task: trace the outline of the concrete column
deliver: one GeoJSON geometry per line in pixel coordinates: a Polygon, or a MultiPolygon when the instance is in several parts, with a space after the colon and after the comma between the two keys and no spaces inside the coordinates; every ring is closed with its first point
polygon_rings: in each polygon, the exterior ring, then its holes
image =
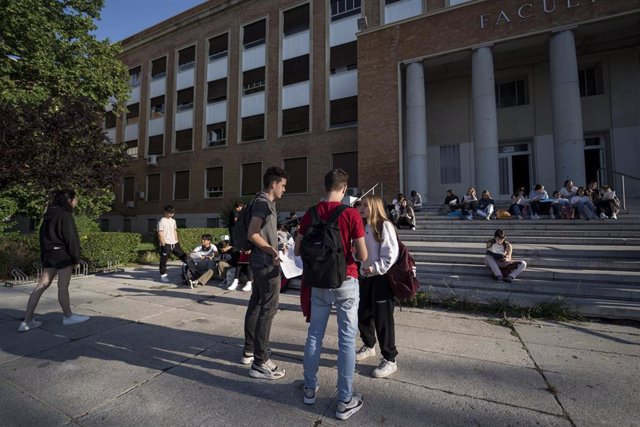
{"type": "Polygon", "coordinates": [[[423,63],[419,61],[408,64],[406,71],[406,107],[405,130],[404,159],[406,183],[403,191],[408,195],[412,189],[423,195],[423,201],[426,202],[427,198],[427,136],[426,103],[424,72],[423,63]]]}
{"type": "Polygon", "coordinates": [[[498,139],[494,71],[492,51],[487,45],[473,50],[472,55],[472,91],[473,113],[473,127],[475,174],[475,186],[478,193],[486,189],[495,194],[499,191],[498,139]]]}
{"type": "Polygon", "coordinates": [[[576,54],[574,37],[572,30],[565,30],[552,34],[550,41],[550,77],[554,146],[554,150],[556,185],[560,188],[566,179],[572,179],[578,185],[585,184],[584,147],[584,139],[576,54]]]}

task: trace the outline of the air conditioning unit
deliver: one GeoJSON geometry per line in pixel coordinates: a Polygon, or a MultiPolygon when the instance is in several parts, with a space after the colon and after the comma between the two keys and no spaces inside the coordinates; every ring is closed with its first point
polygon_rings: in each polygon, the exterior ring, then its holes
{"type": "Polygon", "coordinates": [[[142,191],[138,193],[138,197],[140,200],[144,200],[145,198],[145,193],[146,192],[142,191]]]}
{"type": "Polygon", "coordinates": [[[348,187],[345,194],[349,196],[357,196],[358,192],[358,188],[356,187],[348,187]]]}
{"type": "Polygon", "coordinates": [[[127,201],[126,203],[126,207],[129,208],[134,208],[135,206],[135,202],[133,201],[127,201]]]}
{"type": "Polygon", "coordinates": [[[357,19],[357,27],[359,31],[363,31],[367,29],[368,25],[366,16],[357,19]]]}
{"type": "Polygon", "coordinates": [[[158,156],[156,155],[148,155],[147,160],[147,164],[150,166],[157,166],[158,162],[157,164],[158,156]]]}

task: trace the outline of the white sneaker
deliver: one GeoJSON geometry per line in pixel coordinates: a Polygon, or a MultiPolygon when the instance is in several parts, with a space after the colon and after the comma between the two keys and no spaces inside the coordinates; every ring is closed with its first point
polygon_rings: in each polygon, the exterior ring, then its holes
{"type": "Polygon", "coordinates": [[[608,218],[604,212],[601,212],[600,216],[598,217],[603,220],[608,218]]]}
{"type": "Polygon", "coordinates": [[[252,283],[251,281],[247,281],[245,285],[242,289],[242,291],[247,292],[252,291],[252,283]]]}
{"type": "Polygon", "coordinates": [[[363,397],[361,393],[354,392],[349,402],[338,401],[336,412],[336,418],[340,420],[346,420],[361,409],[363,405],[363,397]]]}
{"type": "Polygon", "coordinates": [[[73,314],[71,316],[67,317],[63,316],[63,325],[65,326],[77,324],[85,322],[89,320],[90,318],[89,316],[73,314]]]}
{"type": "Polygon", "coordinates": [[[170,279],[169,281],[168,276],[167,274],[162,274],[160,278],[161,281],[165,283],[169,283],[170,279]]]}
{"type": "Polygon", "coordinates": [[[555,219],[555,215],[552,213],[550,213],[549,216],[550,219],[555,219]]]}
{"type": "Polygon", "coordinates": [[[385,359],[382,359],[381,364],[373,370],[372,375],[375,378],[384,378],[396,372],[397,370],[397,363],[389,361],[385,359]]]}
{"type": "Polygon", "coordinates": [[[239,283],[238,279],[234,279],[232,283],[227,289],[228,290],[236,290],[239,284],[239,283]]]}
{"type": "Polygon", "coordinates": [[[27,323],[23,321],[19,324],[18,332],[26,332],[33,329],[37,328],[41,326],[41,322],[37,321],[34,318],[31,322],[27,323]]]}
{"type": "Polygon", "coordinates": [[[532,216],[532,220],[533,219],[537,220],[540,219],[539,215],[535,214],[532,216]]]}
{"type": "Polygon", "coordinates": [[[619,219],[617,217],[617,214],[616,213],[612,213],[611,217],[610,218],[615,220],[619,219]]]}
{"type": "Polygon", "coordinates": [[[241,360],[241,364],[245,365],[249,365],[253,363],[254,359],[254,355],[252,354],[245,354],[244,351],[241,360]]]}
{"type": "Polygon", "coordinates": [[[363,345],[356,353],[356,361],[361,361],[367,359],[367,358],[375,356],[376,354],[375,348],[370,348],[365,345],[363,345]]]}

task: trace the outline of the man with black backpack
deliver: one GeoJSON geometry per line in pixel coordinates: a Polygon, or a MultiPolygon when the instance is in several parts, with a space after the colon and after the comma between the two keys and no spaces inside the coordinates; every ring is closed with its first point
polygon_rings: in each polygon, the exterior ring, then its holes
{"type": "Polygon", "coordinates": [[[338,403],[335,416],[344,421],[363,407],[362,394],[353,392],[353,379],[355,368],[355,339],[358,323],[357,314],[359,299],[358,271],[351,248],[353,244],[356,257],[362,261],[367,259],[367,252],[364,240],[364,229],[362,220],[355,209],[341,204],[346,192],[348,181],[348,175],[343,169],[335,169],[326,174],[324,179],[326,195],[325,200],[310,208],[302,218],[298,235],[296,237],[295,254],[301,256],[303,261],[303,280],[306,286],[312,286],[311,307],[311,316],[304,356],[304,372],[303,403],[314,405],[318,388],[317,375],[326,326],[333,304],[336,308],[339,336],[338,363],[338,403]]]}
{"type": "MultiPolygon", "coordinates": [[[[279,167],[269,167],[263,177],[264,188],[245,209],[249,211],[241,213],[234,230],[236,236],[236,228],[241,228],[244,215],[250,215],[246,237],[252,246],[252,253],[250,259],[250,266],[253,274],[252,291],[245,318],[245,337],[244,352],[240,363],[252,365],[249,372],[250,377],[274,380],[284,377],[285,370],[278,367],[270,358],[270,352],[268,348],[271,326],[278,309],[280,285],[280,262],[277,249],[277,215],[275,204],[283,195],[286,189],[288,173],[279,167]]],[[[242,241],[236,242],[242,249],[242,241]]]]}

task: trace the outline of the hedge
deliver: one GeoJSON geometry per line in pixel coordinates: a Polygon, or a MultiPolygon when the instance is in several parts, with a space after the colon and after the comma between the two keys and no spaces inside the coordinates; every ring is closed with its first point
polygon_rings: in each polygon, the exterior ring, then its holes
{"type": "MultiPolygon", "coordinates": [[[[201,244],[201,236],[204,234],[211,234],[213,238],[213,243],[220,241],[222,237],[229,234],[228,228],[182,228],[178,230],[178,239],[183,250],[188,253],[201,244]]],[[[157,246],[157,233],[155,240],[157,246]]]]}
{"type": "Polygon", "coordinates": [[[18,268],[27,274],[31,274],[35,272],[34,262],[40,262],[40,254],[39,239],[37,234],[29,235],[12,235],[0,237],[0,278],[10,278],[10,271],[14,268],[18,268]]]}

